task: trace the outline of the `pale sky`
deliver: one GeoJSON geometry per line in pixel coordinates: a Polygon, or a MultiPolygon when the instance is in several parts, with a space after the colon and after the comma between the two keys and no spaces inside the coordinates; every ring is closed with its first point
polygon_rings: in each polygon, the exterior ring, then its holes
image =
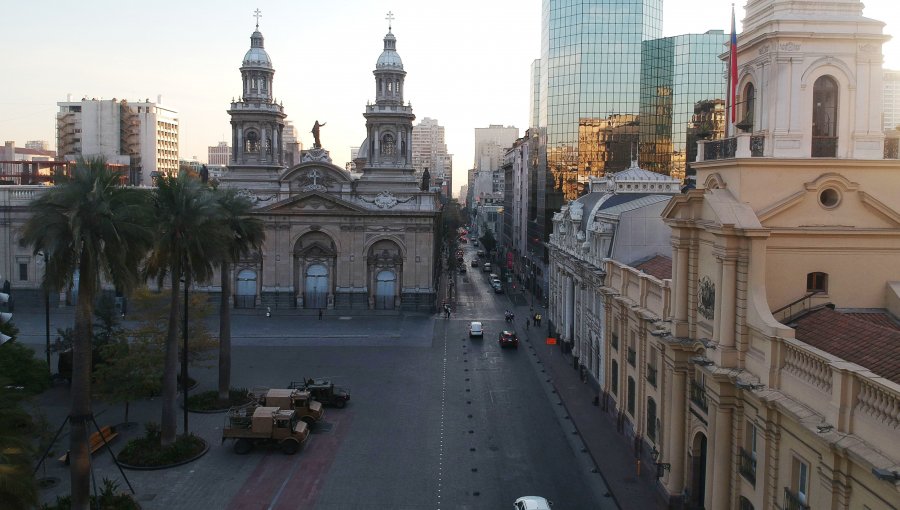
{"type": "MultiPolygon", "coordinates": [[[[387,31],[386,12],[394,12],[393,31],[407,74],[404,93],[418,119],[431,117],[445,127],[448,150],[454,155],[454,195],[465,180],[466,170],[473,165],[474,128],[496,124],[518,127],[522,136],[528,124],[530,63],[540,56],[540,0],[457,0],[449,3],[418,0],[259,0],[249,3],[230,0],[158,0],[151,2],[84,0],[78,2],[49,0],[6,3],[0,33],[4,70],[0,85],[0,141],[13,140],[22,147],[26,140],[45,139],[55,148],[55,106],[71,92],[73,100],[91,98],[141,100],[162,95],[163,105],[179,111],[181,158],[207,160],[207,147],[231,138],[227,109],[232,98],[241,95],[240,65],[254,27],[253,9],[261,9],[260,30],[275,67],[274,92],[307,149],[312,143],[311,126],[317,120],[328,123],[321,131],[321,141],[339,167],[349,159],[350,146],[358,146],[365,137],[364,107],[375,98],[373,71],[387,31]]],[[[664,32],[666,36],[720,29],[729,34],[731,1],[664,0],[664,32]]],[[[897,33],[897,0],[866,0],[865,16],[887,22],[885,34],[897,33]]],[[[900,41],[894,39],[884,46],[886,68],[900,69],[900,41]]],[[[736,0],[739,32],[745,2],[736,0]]]]}

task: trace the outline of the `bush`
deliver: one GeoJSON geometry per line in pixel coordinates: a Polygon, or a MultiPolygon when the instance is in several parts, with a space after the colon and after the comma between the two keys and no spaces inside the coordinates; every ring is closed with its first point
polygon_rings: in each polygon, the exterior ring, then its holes
{"type": "Polygon", "coordinates": [[[218,390],[213,390],[199,393],[189,396],[187,402],[187,408],[191,411],[205,411],[226,410],[231,407],[238,406],[248,403],[250,399],[246,388],[232,388],[229,392],[229,398],[227,402],[221,402],[218,398],[218,390]]]}
{"type": "Polygon", "coordinates": [[[145,436],[129,441],[117,457],[119,461],[130,466],[143,467],[161,467],[176,464],[190,459],[201,453],[206,447],[206,443],[201,439],[193,435],[179,436],[174,443],[166,447],[161,445],[159,424],[149,423],[145,426],[145,436]]]}
{"type": "MultiPolygon", "coordinates": [[[[90,508],[99,508],[103,510],[140,510],[140,506],[133,498],[130,494],[118,492],[119,487],[117,482],[104,478],[102,483],[104,487],[98,497],[91,496],[90,501],[90,508]]],[[[40,508],[43,510],[71,510],[71,496],[57,497],[56,503],[52,505],[45,504],[40,508]]]]}

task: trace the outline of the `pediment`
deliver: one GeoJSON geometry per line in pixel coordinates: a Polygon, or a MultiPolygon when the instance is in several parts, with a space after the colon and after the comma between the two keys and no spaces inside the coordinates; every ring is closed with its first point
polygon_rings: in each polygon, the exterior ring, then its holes
{"type": "Polygon", "coordinates": [[[280,178],[282,189],[286,186],[292,193],[298,193],[314,191],[329,192],[340,192],[342,186],[353,181],[346,171],[330,163],[318,161],[311,161],[299,164],[285,171],[280,178]]]}
{"type": "Polygon", "coordinates": [[[345,201],[327,193],[316,191],[311,191],[294,196],[258,210],[257,214],[278,215],[305,214],[325,214],[329,215],[352,214],[365,214],[367,211],[355,204],[345,201]]]}
{"type": "Polygon", "coordinates": [[[794,192],[757,212],[761,222],[768,227],[815,227],[866,228],[871,229],[900,227],[900,213],[883,203],[870,192],[862,189],[860,185],[837,173],[826,173],[813,180],[805,183],[794,192]]]}

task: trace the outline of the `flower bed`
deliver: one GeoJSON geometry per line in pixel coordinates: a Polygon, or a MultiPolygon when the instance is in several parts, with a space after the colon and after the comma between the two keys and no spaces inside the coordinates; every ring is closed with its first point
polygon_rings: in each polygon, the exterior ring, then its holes
{"type": "Polygon", "coordinates": [[[192,412],[222,412],[227,410],[232,407],[239,406],[246,404],[250,401],[246,388],[232,388],[229,392],[229,399],[225,402],[220,401],[218,397],[218,391],[214,390],[207,391],[188,396],[187,403],[187,409],[192,412]]]}

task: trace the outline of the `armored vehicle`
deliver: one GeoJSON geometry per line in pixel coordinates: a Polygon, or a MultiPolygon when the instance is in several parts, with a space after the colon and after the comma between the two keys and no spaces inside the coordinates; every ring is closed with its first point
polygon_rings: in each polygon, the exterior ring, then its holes
{"type": "Polygon", "coordinates": [[[265,444],[269,445],[276,444],[286,454],[292,455],[296,453],[309,436],[309,429],[307,424],[299,420],[295,411],[282,409],[278,407],[266,407],[250,404],[244,406],[232,408],[227,413],[222,433],[222,443],[227,439],[234,439],[234,451],[239,454],[246,454],[256,445],[265,444]]]}

